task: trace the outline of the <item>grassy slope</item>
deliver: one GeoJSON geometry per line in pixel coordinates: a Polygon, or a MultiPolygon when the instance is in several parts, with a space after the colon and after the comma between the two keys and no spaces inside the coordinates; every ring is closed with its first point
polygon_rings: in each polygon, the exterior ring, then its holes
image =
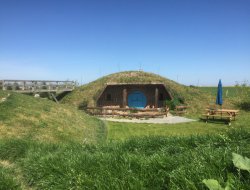
{"type": "MultiPolygon", "coordinates": [[[[1,103],[0,104],[0,139],[5,138],[26,138],[40,141],[53,142],[60,142],[69,141],[82,142],[84,139],[88,141],[93,141],[95,142],[99,140],[100,133],[104,133],[105,129],[102,122],[79,111],[68,105],[59,105],[51,101],[44,99],[39,99],[21,94],[11,93],[7,100],[1,103]]],[[[0,91],[0,97],[7,97],[7,92],[0,91]]]]}
{"type": "Polygon", "coordinates": [[[106,83],[114,82],[119,83],[146,83],[155,82],[164,83],[166,87],[171,93],[175,97],[179,97],[179,96],[184,98],[186,103],[192,106],[190,110],[191,113],[196,113],[198,108],[198,110],[202,109],[202,105],[209,103],[209,98],[206,94],[201,92],[197,89],[184,86],[177,83],[173,81],[152,73],[132,71],[130,72],[124,72],[112,74],[101,78],[97,80],[85,85],[78,88],[71,93],[62,100],[63,103],[67,103],[72,104],[77,106],[84,101],[87,101],[89,106],[95,105],[96,100],[98,96],[103,90],[105,87],[106,83]]]}
{"type": "Polygon", "coordinates": [[[0,189],[33,189],[29,187],[29,183],[24,175],[24,169],[13,160],[21,158],[26,154],[27,148],[36,144],[37,146],[34,151],[36,151],[44,145],[53,147],[56,146],[65,146],[65,144],[71,144],[80,145],[86,143],[96,143],[103,142],[106,138],[106,127],[103,122],[93,117],[89,116],[69,105],[59,105],[51,101],[45,99],[35,98],[30,96],[3,91],[0,90],[0,101],[3,97],[8,99],[0,103],[0,189]]]}

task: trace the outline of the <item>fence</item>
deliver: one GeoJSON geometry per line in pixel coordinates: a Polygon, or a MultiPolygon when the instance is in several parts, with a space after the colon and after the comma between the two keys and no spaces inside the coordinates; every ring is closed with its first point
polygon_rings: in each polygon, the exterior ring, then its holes
{"type": "Polygon", "coordinates": [[[148,108],[144,109],[130,108],[123,108],[105,107],[87,107],[86,109],[87,113],[94,115],[107,116],[113,116],[132,117],[140,118],[153,117],[160,117],[167,116],[169,111],[169,109],[167,108],[148,108]]]}
{"type": "Polygon", "coordinates": [[[73,81],[56,81],[36,80],[3,80],[1,81],[0,82],[0,86],[2,89],[3,90],[11,90],[17,92],[25,93],[38,92],[55,92],[62,91],[60,92],[68,91],[72,91],[75,87],[75,82],[73,81]]]}

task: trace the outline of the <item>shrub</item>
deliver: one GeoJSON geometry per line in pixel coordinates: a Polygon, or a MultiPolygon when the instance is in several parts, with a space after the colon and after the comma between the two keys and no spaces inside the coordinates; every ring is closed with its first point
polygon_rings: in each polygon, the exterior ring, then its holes
{"type": "Polygon", "coordinates": [[[184,98],[180,97],[175,97],[174,99],[170,100],[166,100],[165,103],[171,110],[174,110],[176,106],[183,104],[184,104],[184,98]]]}
{"type": "Polygon", "coordinates": [[[78,107],[79,110],[85,110],[86,109],[88,105],[88,101],[86,100],[82,100],[84,101],[80,103],[78,107]]]}

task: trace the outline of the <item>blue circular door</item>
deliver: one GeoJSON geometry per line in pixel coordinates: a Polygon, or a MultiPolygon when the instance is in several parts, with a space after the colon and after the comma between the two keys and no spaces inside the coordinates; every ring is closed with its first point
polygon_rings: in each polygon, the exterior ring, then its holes
{"type": "Polygon", "coordinates": [[[135,91],[131,93],[128,96],[128,105],[129,107],[138,108],[144,108],[146,105],[146,96],[144,95],[145,94],[139,91],[135,91]]]}

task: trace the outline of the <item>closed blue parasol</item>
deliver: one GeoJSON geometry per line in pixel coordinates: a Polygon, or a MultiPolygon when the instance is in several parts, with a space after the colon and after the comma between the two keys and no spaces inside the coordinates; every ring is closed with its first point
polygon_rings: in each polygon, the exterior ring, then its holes
{"type": "Polygon", "coordinates": [[[222,87],[222,83],[220,78],[218,85],[217,93],[216,104],[222,106],[223,102],[222,93],[223,95],[222,87]]]}

